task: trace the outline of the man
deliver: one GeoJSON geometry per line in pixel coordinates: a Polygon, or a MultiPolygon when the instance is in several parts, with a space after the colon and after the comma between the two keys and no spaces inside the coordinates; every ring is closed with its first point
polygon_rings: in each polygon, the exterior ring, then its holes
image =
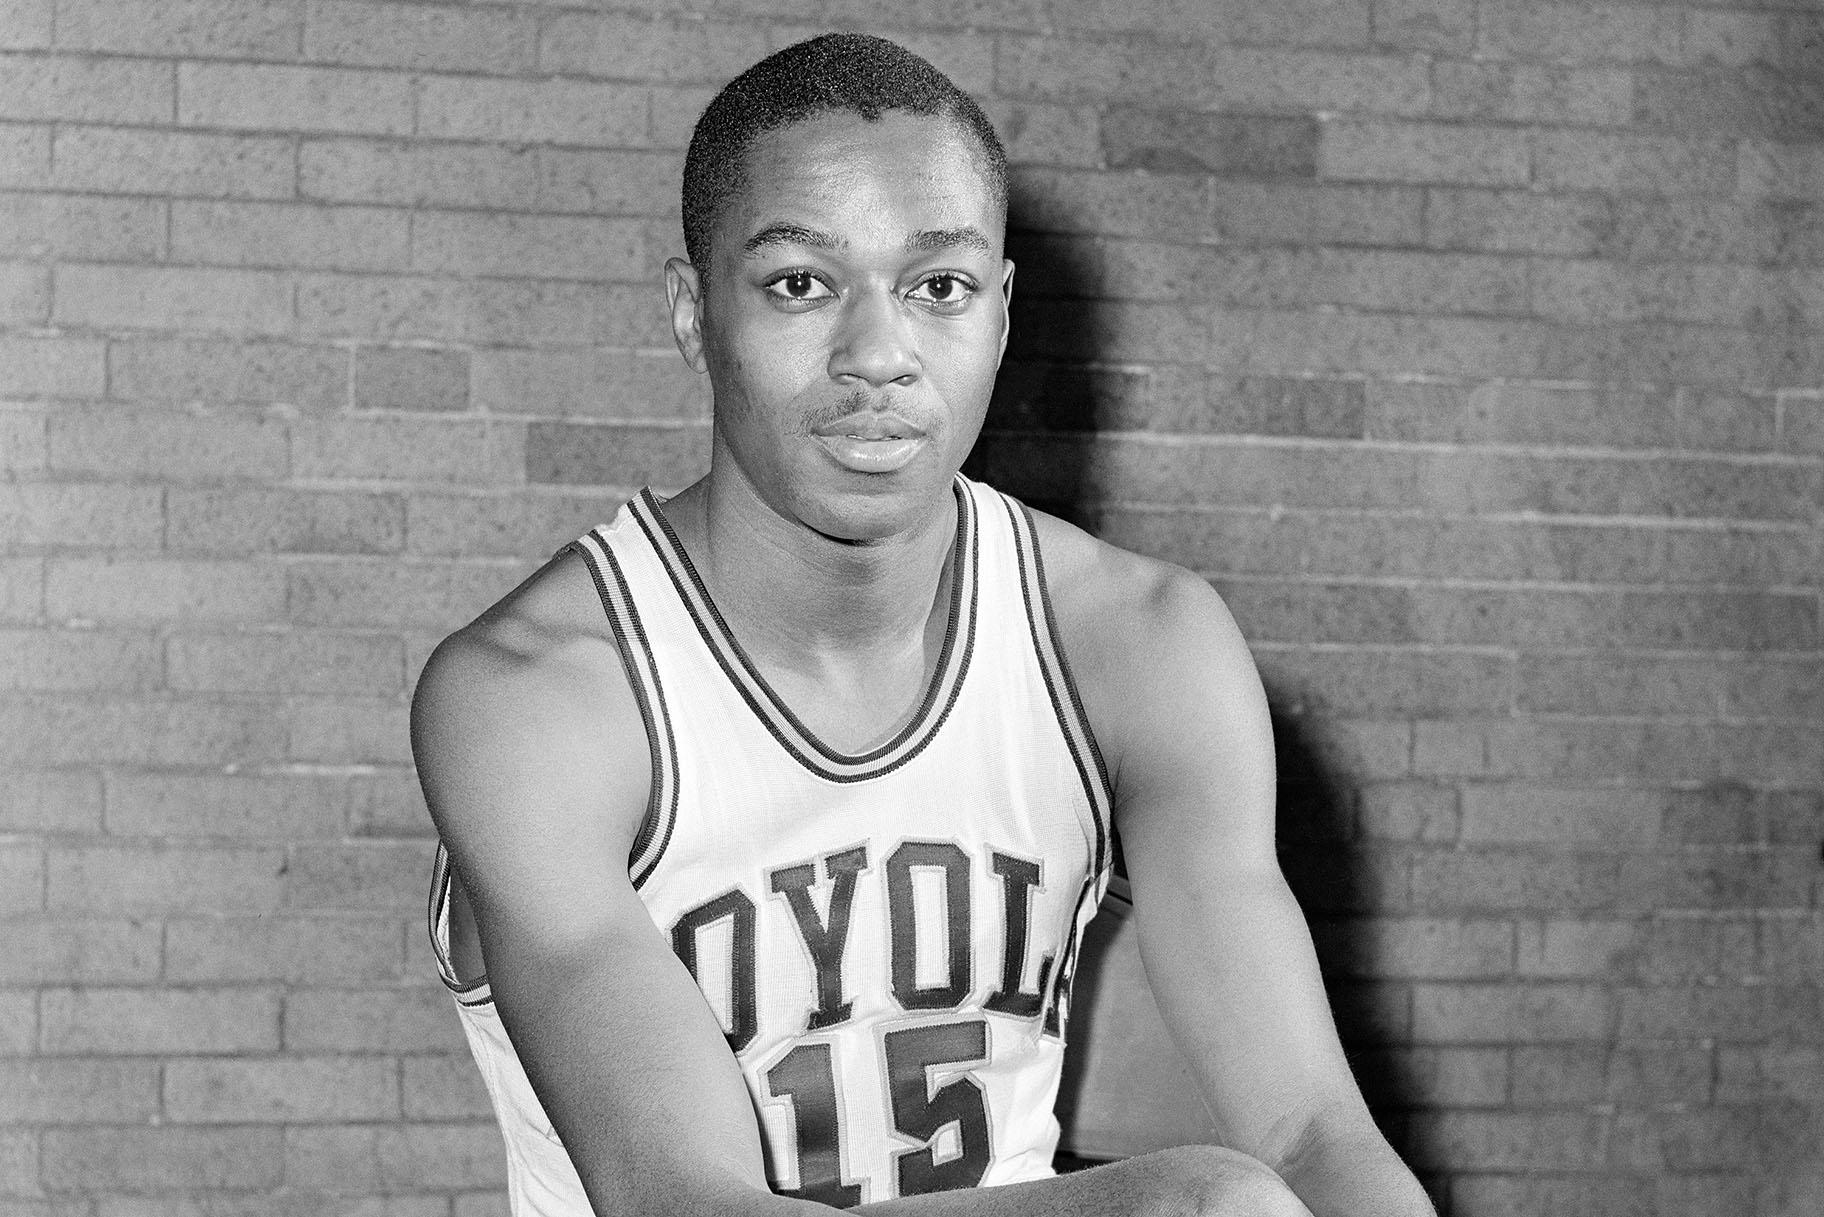
{"type": "Polygon", "coordinates": [[[414,701],[414,752],[442,841],[432,917],[442,963],[506,1136],[515,1214],[789,1214],[828,1204],[884,1214],[1429,1214],[1426,1198],[1374,1128],[1341,1055],[1303,923],[1273,858],[1273,764],[1265,703],[1245,647],[1215,593],[1186,571],[1121,552],[956,474],[982,423],[1006,336],[1013,265],[1004,259],[1005,155],[981,111],[930,65],[877,38],[819,38],[771,56],[729,85],[700,120],[685,169],[686,261],[665,268],[677,346],[715,393],[711,472],[669,501],[646,492],[437,649],[414,701]],[[1053,1178],[1054,1102],[1077,941],[1105,888],[1118,831],[1161,1012],[1197,1069],[1228,1146],[1173,1150],[1053,1178]]]}

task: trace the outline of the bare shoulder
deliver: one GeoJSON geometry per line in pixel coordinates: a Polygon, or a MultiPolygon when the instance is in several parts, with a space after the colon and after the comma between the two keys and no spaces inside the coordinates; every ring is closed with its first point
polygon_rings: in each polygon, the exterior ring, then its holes
{"type": "Polygon", "coordinates": [[[513,685],[524,680],[561,680],[574,669],[600,666],[604,644],[612,656],[611,630],[593,590],[590,575],[582,559],[568,550],[553,559],[467,625],[451,634],[436,648],[421,677],[417,696],[439,703],[447,695],[492,697],[511,694],[513,685]]]}
{"type": "Polygon", "coordinates": [[[1079,683],[1117,691],[1133,686],[1143,690],[1160,668],[1192,662],[1246,659],[1246,645],[1219,594],[1204,579],[1183,567],[1113,546],[1054,516],[1033,512],[1045,567],[1046,583],[1067,655],[1079,683]]]}
{"type": "MultiPolygon", "coordinates": [[[[1109,768],[1124,829],[1137,816],[1160,816],[1214,805],[1209,791],[1218,784],[1232,789],[1236,775],[1246,772],[1266,790],[1270,812],[1272,758],[1271,729],[1259,678],[1245,640],[1219,594],[1203,578],[1179,566],[1112,546],[1061,520],[1035,512],[1047,583],[1062,645],[1092,729],[1109,768]]],[[[1237,813],[1253,821],[1263,814],[1256,798],[1237,813]]]]}
{"type": "Polygon", "coordinates": [[[413,749],[430,810],[453,854],[475,854],[479,845],[497,843],[504,832],[572,831],[582,827],[632,839],[649,779],[643,722],[587,565],[572,552],[559,555],[472,622],[438,645],[419,678],[412,709],[413,749]]]}

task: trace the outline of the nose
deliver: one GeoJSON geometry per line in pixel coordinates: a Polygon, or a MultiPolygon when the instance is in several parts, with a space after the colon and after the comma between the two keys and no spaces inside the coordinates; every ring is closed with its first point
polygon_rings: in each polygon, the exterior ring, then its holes
{"type": "Polygon", "coordinates": [[[893,382],[910,383],[919,373],[920,363],[911,325],[898,300],[889,292],[860,292],[844,303],[842,316],[834,337],[828,365],[829,375],[839,381],[862,380],[877,388],[893,382]]]}

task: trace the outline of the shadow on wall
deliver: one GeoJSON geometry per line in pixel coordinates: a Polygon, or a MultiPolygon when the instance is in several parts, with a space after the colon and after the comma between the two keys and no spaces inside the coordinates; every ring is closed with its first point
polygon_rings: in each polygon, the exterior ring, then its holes
{"type": "MultiPolygon", "coordinates": [[[[1105,364],[1107,324],[1094,238],[1060,239],[1070,201],[1034,195],[1035,186],[1015,180],[1008,224],[1008,254],[1016,263],[1012,334],[987,423],[965,471],[1094,532],[1105,495],[1093,452],[1097,433],[1143,427],[1148,373],[1105,364]]],[[[1345,1045],[1369,1103],[1396,1148],[1407,1152],[1403,1115],[1422,1103],[1410,1055],[1388,1049],[1403,1027],[1407,1001],[1402,986],[1372,984],[1375,962],[1362,936],[1321,930],[1369,910],[1371,885],[1364,878],[1367,863],[1352,834],[1353,781],[1325,760],[1313,726],[1269,690],[1279,769],[1278,830],[1282,868],[1308,918],[1316,924],[1320,961],[1345,1045]]],[[[1127,1077],[1110,1096],[1105,1076],[1084,1081],[1083,1048],[1121,1023],[1124,1035],[1143,1039],[1162,1034],[1154,1017],[1136,1018],[1107,992],[1140,975],[1131,957],[1131,933],[1116,931],[1122,942],[1111,949],[1106,911],[1076,976],[1072,1006],[1072,1062],[1058,1103],[1068,1145],[1088,1143],[1082,1151],[1098,1157],[1098,1127],[1147,1127],[1139,1140],[1169,1144],[1207,1138],[1208,1117],[1191,1107],[1180,1060],[1167,1043],[1158,1046],[1166,1061],[1128,1055],[1117,1063],[1127,1077]],[[1150,1118],[1129,1104],[1154,1106],[1150,1118]]],[[[1106,1152],[1135,1152],[1149,1146],[1128,1140],[1106,1152]]],[[[1145,487],[1127,488],[1125,497],[1145,497],[1145,487]]]]}

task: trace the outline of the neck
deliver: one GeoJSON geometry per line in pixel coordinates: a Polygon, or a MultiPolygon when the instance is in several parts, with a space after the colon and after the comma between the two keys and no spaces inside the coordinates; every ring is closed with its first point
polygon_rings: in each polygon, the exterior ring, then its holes
{"type": "Polygon", "coordinates": [[[956,504],[947,487],[938,508],[906,532],[867,542],[851,542],[827,536],[773,510],[742,477],[718,478],[712,474],[664,504],[664,513],[733,630],[746,647],[792,663],[800,657],[890,653],[922,645],[933,622],[942,622],[941,597],[948,595],[950,560],[957,527],[956,504]]]}

